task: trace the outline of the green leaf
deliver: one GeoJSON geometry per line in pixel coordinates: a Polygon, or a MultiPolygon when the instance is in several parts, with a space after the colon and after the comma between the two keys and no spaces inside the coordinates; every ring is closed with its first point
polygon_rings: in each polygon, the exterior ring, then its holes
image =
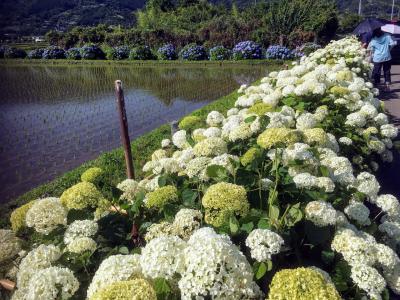
{"type": "Polygon", "coordinates": [[[238,221],[235,216],[231,216],[230,219],[229,224],[231,233],[237,233],[239,229],[239,225],[240,225],[238,221]]]}
{"type": "Polygon", "coordinates": [[[122,254],[126,254],[124,255],[129,254],[129,249],[126,247],[124,246],[119,248],[119,253],[122,254]]]}
{"type": "Polygon", "coordinates": [[[248,233],[248,234],[252,231],[254,227],[254,223],[253,222],[249,222],[249,223],[244,224],[241,226],[241,230],[242,230],[248,233]]]}
{"type": "Polygon", "coordinates": [[[329,177],[329,171],[327,167],[325,166],[320,166],[320,171],[322,175],[322,176],[327,177],[329,177]]]}
{"type": "Polygon", "coordinates": [[[382,293],[382,300],[390,300],[390,296],[389,291],[387,288],[385,288],[382,293]]]}
{"type": "Polygon", "coordinates": [[[349,288],[348,282],[350,281],[350,274],[351,270],[348,264],[344,261],[339,261],[336,265],[333,272],[332,280],[334,283],[338,291],[341,292],[347,291],[349,288]]]}
{"type": "Polygon", "coordinates": [[[280,211],[278,206],[274,205],[271,205],[269,208],[269,216],[271,220],[278,220],[279,218],[280,211]]]}
{"type": "Polygon", "coordinates": [[[167,178],[164,176],[160,176],[158,179],[158,183],[159,187],[161,187],[165,186],[167,182],[167,178]]]}
{"type": "Polygon", "coordinates": [[[255,120],[256,120],[257,117],[255,116],[251,116],[247,118],[243,121],[246,123],[251,123],[255,120]]]}
{"type": "Polygon", "coordinates": [[[269,224],[268,220],[264,219],[262,219],[258,222],[257,227],[260,229],[270,229],[270,222],[269,224]]]}
{"type": "Polygon", "coordinates": [[[183,202],[186,206],[190,206],[190,207],[194,206],[195,202],[195,200],[197,197],[197,193],[193,191],[190,189],[185,189],[184,191],[183,189],[182,196],[183,202]]]}
{"type": "Polygon", "coordinates": [[[335,256],[334,252],[332,251],[322,251],[321,256],[323,262],[328,265],[332,264],[334,260],[335,256]]]}
{"type": "Polygon", "coordinates": [[[267,263],[267,271],[271,271],[273,266],[273,264],[271,260],[268,260],[267,263]]]}
{"type": "Polygon", "coordinates": [[[265,263],[264,262],[260,263],[260,264],[256,273],[256,279],[258,280],[262,278],[266,273],[267,271],[267,267],[265,263]]]}
{"type": "Polygon", "coordinates": [[[294,204],[296,205],[291,206],[286,215],[284,219],[286,226],[291,227],[302,220],[303,216],[303,214],[299,207],[300,207],[300,203],[294,204]]]}
{"type": "Polygon", "coordinates": [[[212,166],[208,166],[206,170],[207,176],[209,176],[211,178],[221,178],[226,177],[226,170],[224,167],[217,165],[210,165],[212,166]]]}
{"type": "Polygon", "coordinates": [[[154,281],[154,288],[157,294],[166,294],[170,293],[171,289],[166,279],[162,278],[156,278],[154,281]]]}

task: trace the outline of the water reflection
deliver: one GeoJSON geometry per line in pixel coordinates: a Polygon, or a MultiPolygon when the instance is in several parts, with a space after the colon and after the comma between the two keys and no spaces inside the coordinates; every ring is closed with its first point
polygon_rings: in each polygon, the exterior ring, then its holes
{"type": "Polygon", "coordinates": [[[0,181],[0,201],[6,201],[75,167],[80,164],[120,145],[118,122],[114,98],[113,83],[115,79],[121,79],[124,84],[130,133],[132,139],[160,125],[180,117],[233,90],[243,83],[249,83],[265,75],[267,71],[265,66],[218,67],[184,67],[80,66],[61,67],[57,66],[2,66],[0,70],[0,181]]]}

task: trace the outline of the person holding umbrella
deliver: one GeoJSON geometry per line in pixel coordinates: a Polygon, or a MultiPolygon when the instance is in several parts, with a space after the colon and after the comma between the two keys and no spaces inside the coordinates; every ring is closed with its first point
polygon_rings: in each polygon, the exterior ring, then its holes
{"type": "Polygon", "coordinates": [[[380,84],[380,80],[382,68],[383,68],[385,83],[386,90],[390,90],[391,78],[391,61],[392,59],[390,51],[397,44],[392,38],[390,34],[383,32],[380,27],[373,30],[372,39],[369,44],[367,49],[369,50],[372,56],[372,61],[374,65],[372,76],[375,84],[376,85],[380,84]]]}

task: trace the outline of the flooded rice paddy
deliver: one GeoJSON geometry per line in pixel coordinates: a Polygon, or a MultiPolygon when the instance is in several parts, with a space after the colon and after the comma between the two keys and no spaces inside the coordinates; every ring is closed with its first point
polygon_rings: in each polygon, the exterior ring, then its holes
{"type": "Polygon", "coordinates": [[[119,78],[123,81],[130,136],[133,139],[163,124],[177,119],[234,90],[242,84],[251,82],[267,74],[266,65],[193,66],[124,66],[80,65],[74,66],[20,65],[13,66],[1,65],[0,70],[0,202],[5,202],[78,166],[88,160],[93,159],[103,152],[111,150],[120,146],[119,126],[114,93],[114,81],[119,78]]]}

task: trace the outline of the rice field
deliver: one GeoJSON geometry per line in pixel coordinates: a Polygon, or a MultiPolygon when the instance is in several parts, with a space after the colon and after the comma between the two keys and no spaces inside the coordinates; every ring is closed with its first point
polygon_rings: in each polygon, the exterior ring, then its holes
{"type": "Polygon", "coordinates": [[[245,83],[249,83],[265,75],[268,71],[266,65],[190,66],[125,66],[83,65],[79,66],[23,65],[1,65],[0,70],[0,181],[0,202],[5,202],[18,196],[36,186],[48,181],[88,160],[93,159],[103,152],[120,146],[119,126],[113,87],[116,79],[123,80],[129,127],[131,140],[163,124],[176,120],[194,110],[230,92],[245,83]]]}

